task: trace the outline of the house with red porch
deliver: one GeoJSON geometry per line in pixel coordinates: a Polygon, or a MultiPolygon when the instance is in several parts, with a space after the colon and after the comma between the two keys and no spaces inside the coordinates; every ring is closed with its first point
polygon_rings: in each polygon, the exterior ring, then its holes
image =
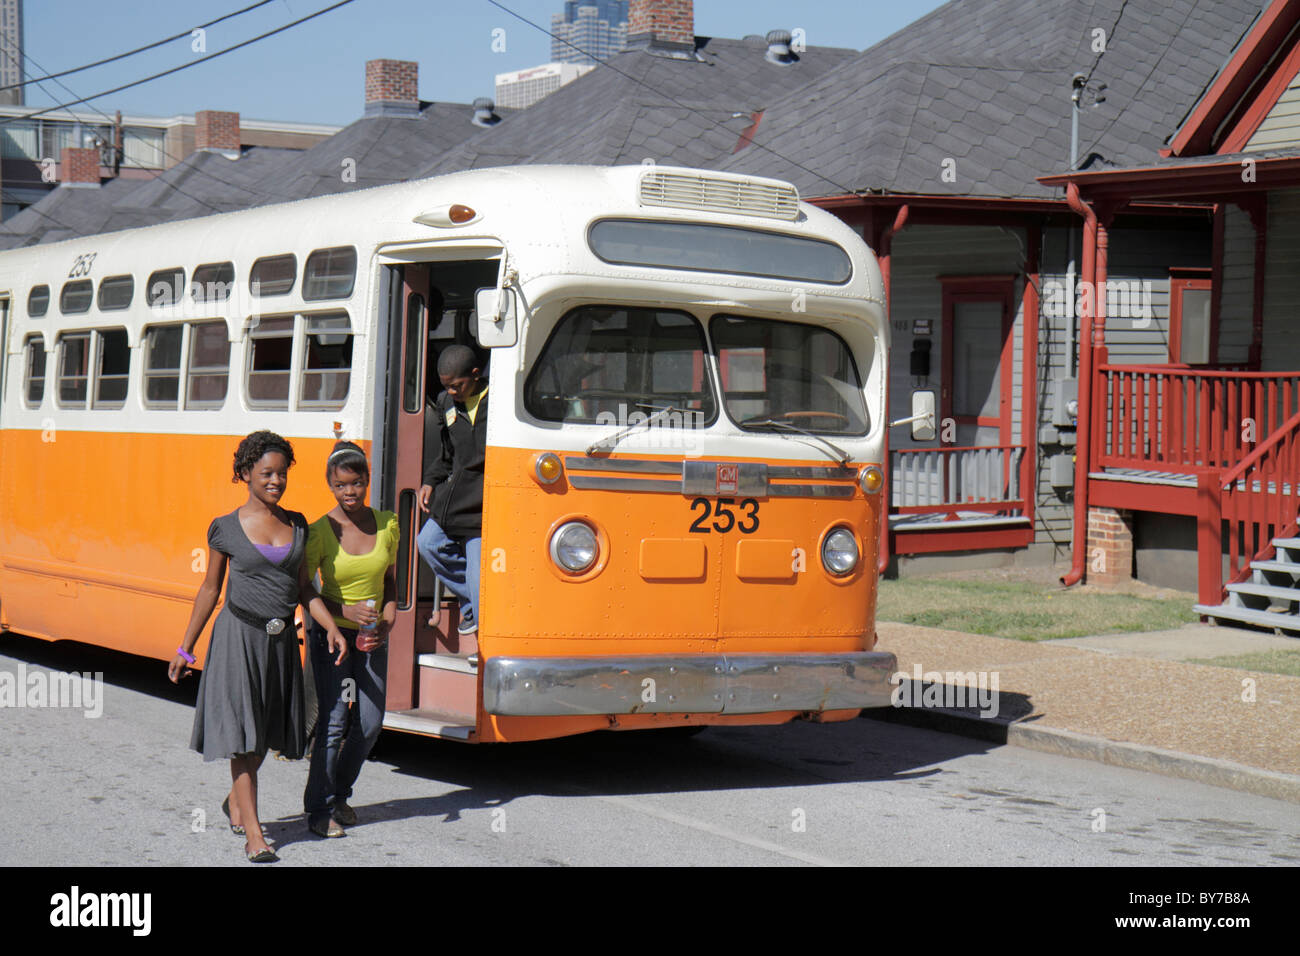
{"type": "MultiPolygon", "coordinates": [[[[1200,612],[1217,619],[1297,632],[1300,567],[1300,339],[1294,317],[1300,274],[1300,0],[1274,0],[1254,22],[1155,160],[1052,174],[1041,182],[1063,190],[1085,219],[1082,272],[1100,288],[1109,277],[1109,230],[1120,212],[1136,203],[1197,204],[1209,210],[1214,224],[1210,272],[1180,275],[1184,313],[1167,362],[1117,363],[1112,321],[1101,295],[1082,317],[1077,515],[1090,526],[1086,547],[1101,556],[1122,556],[1126,541],[1155,545],[1198,586],[1200,612]],[[1094,533],[1105,526],[1112,532],[1106,540],[1094,533]]],[[[1137,548],[1135,573],[1149,576],[1142,548],[1137,548]]]]}
{"type": "MultiPolygon", "coordinates": [[[[1044,170],[1096,170],[1153,163],[1262,12],[1259,0],[954,0],[825,76],[767,105],[722,169],[788,179],[808,198],[854,224],[882,259],[893,330],[889,416],[909,419],[930,393],[939,419],[934,432],[899,426],[890,430],[890,518],[887,544],[901,570],[942,559],[944,566],[1066,562],[1085,554],[1086,510],[1079,507],[1091,475],[1079,472],[1089,423],[1081,385],[1094,374],[1086,315],[1107,313],[1107,366],[1141,368],[1200,359],[1216,232],[1211,204],[1142,196],[1112,208],[1100,237],[1109,271],[1104,296],[1087,283],[1094,267],[1081,234],[1085,207],[1055,183],[1039,182],[1044,170]]],[[[1128,569],[1101,552],[1092,573],[1128,577],[1128,569]]],[[[1215,361],[1248,361],[1227,349],[1215,361]]]]}

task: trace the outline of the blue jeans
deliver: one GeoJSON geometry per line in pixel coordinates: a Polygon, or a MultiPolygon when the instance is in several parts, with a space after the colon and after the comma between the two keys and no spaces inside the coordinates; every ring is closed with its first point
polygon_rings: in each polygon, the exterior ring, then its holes
{"type": "Polygon", "coordinates": [[[337,667],[328,648],[325,631],[313,621],[309,630],[309,644],[318,699],[318,720],[304,799],[304,809],[310,815],[329,811],[330,802],[345,802],[352,795],[354,783],[382,728],[384,714],[387,659],[387,642],[369,653],[356,651],[354,632],[342,631],[349,644],[349,655],[337,667]]]}
{"type": "Polygon", "coordinates": [[[460,599],[461,603],[469,606],[469,614],[463,615],[468,621],[478,622],[478,613],[481,548],[481,537],[468,538],[458,542],[449,537],[431,517],[424,525],[417,537],[417,548],[422,558],[449,590],[460,599]]]}

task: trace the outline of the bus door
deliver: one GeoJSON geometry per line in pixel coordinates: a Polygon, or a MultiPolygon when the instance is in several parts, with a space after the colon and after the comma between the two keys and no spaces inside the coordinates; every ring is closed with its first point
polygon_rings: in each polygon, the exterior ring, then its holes
{"type": "Polygon", "coordinates": [[[464,738],[475,725],[478,706],[475,638],[459,636],[456,600],[444,602],[442,590],[416,550],[416,539],[426,517],[417,506],[424,468],[441,450],[438,423],[432,406],[442,387],[437,372],[437,356],[450,344],[465,344],[477,350],[486,364],[486,353],[475,342],[474,296],[477,289],[495,284],[500,261],[479,259],[470,261],[438,261],[394,267],[390,287],[398,298],[390,303],[390,354],[400,357],[401,375],[390,377],[388,407],[394,411],[386,421],[385,500],[396,501],[403,542],[398,561],[398,620],[390,638],[387,697],[389,712],[406,712],[407,718],[437,725],[438,730],[412,725],[407,728],[464,738]]]}
{"type": "Polygon", "coordinates": [[[389,337],[390,353],[387,404],[383,448],[383,488],[379,498],[384,505],[392,504],[399,518],[401,541],[396,572],[398,616],[390,635],[387,682],[387,710],[406,711],[416,707],[417,690],[416,637],[418,626],[416,579],[420,562],[414,543],[420,524],[417,499],[421,476],[424,434],[425,346],[428,322],[429,270],[425,265],[390,266],[389,337]]]}

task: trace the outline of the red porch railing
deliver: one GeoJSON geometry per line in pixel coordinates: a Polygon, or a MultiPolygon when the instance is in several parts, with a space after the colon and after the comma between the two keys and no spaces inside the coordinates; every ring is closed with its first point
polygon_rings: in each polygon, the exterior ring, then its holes
{"type": "Polygon", "coordinates": [[[964,511],[999,513],[1016,513],[1032,517],[1032,503],[1022,489],[1033,489],[1032,481],[1027,473],[1029,461],[1024,445],[920,448],[891,451],[891,512],[898,514],[943,513],[952,515],[964,511]]]}
{"type": "Polygon", "coordinates": [[[1223,566],[1225,522],[1228,581],[1235,583],[1250,577],[1250,561],[1273,557],[1272,538],[1294,535],[1297,527],[1297,513],[1300,506],[1300,414],[1295,414],[1270,434],[1254,451],[1228,470],[1198,473],[1198,500],[1200,507],[1198,522],[1199,599],[1201,604],[1219,604],[1224,594],[1223,566]]]}
{"type": "Polygon", "coordinates": [[[1129,468],[1189,474],[1215,472],[1233,468],[1300,410],[1300,374],[1191,369],[1178,366],[1139,366],[1104,364],[1098,367],[1094,390],[1091,461],[1096,468],[1129,468]]]}

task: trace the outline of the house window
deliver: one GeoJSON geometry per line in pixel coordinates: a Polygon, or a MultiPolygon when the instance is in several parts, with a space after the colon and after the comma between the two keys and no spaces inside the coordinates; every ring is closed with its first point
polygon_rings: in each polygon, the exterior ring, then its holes
{"type": "Polygon", "coordinates": [[[1170,297],[1169,359],[1171,363],[1189,365],[1206,365],[1212,363],[1212,283],[1207,270],[1171,270],[1170,297]]]}
{"type": "Polygon", "coordinates": [[[32,318],[37,318],[46,315],[49,303],[50,293],[48,284],[34,287],[29,293],[28,306],[28,315],[32,318]]]}
{"type": "Polygon", "coordinates": [[[349,246],[315,250],[309,256],[305,265],[302,298],[307,301],[346,298],[351,295],[354,287],[356,268],[356,249],[349,246]]]}
{"type": "Polygon", "coordinates": [[[219,303],[227,300],[235,281],[235,270],[232,262],[203,264],[195,268],[192,278],[191,295],[195,303],[219,303]]]}
{"type": "Polygon", "coordinates": [[[35,335],[27,338],[25,345],[26,355],[24,392],[27,405],[32,408],[39,407],[43,402],[45,378],[46,358],[43,336],[35,335]]]}
{"type": "Polygon", "coordinates": [[[133,297],[134,281],[132,276],[127,275],[104,278],[99,285],[97,299],[98,308],[102,311],[110,311],[123,310],[129,308],[133,297]]]}
{"type": "Polygon", "coordinates": [[[291,316],[256,318],[249,334],[250,343],[246,387],[249,404],[255,407],[288,409],[295,319],[291,316]]]}
{"type": "Polygon", "coordinates": [[[352,362],[353,339],[348,315],[343,312],[304,316],[305,326],[302,380],[300,403],[303,407],[318,408],[342,408],[348,395],[352,362]]]}
{"type": "Polygon", "coordinates": [[[296,257],[291,254],[260,258],[255,261],[250,272],[249,286],[251,294],[255,297],[267,297],[288,294],[293,288],[296,277],[296,257]]]}
{"type": "Polygon", "coordinates": [[[148,277],[146,292],[147,302],[150,307],[168,307],[179,303],[185,282],[185,274],[183,269],[179,268],[157,270],[148,277]]]}
{"type": "Polygon", "coordinates": [[[93,282],[89,279],[85,279],[66,282],[62,288],[60,298],[60,311],[65,314],[79,314],[88,312],[93,300],[93,282]]]}

